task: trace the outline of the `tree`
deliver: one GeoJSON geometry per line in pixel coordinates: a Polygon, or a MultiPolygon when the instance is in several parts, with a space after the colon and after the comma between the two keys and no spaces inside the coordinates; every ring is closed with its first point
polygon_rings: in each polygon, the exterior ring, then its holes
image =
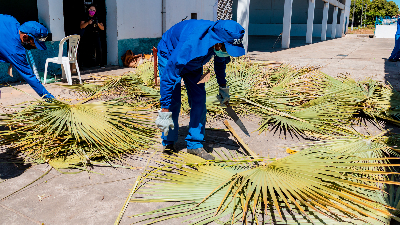
{"type": "Polygon", "coordinates": [[[361,25],[361,15],[363,18],[363,24],[371,25],[375,24],[376,17],[382,17],[389,16],[391,17],[399,14],[399,8],[396,3],[392,1],[382,0],[353,0],[351,5],[350,16],[351,22],[353,18],[353,9],[354,11],[354,26],[361,25]],[[364,22],[364,12],[366,15],[366,19],[364,22]]]}

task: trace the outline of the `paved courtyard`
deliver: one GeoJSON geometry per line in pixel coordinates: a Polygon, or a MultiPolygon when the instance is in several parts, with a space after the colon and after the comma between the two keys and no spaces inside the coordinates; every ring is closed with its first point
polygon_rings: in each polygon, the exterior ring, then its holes
{"type": "MultiPolygon", "coordinates": [[[[123,162],[115,162],[121,165],[132,167],[131,169],[113,168],[102,166],[95,166],[92,170],[97,173],[62,174],[45,164],[39,165],[29,165],[14,160],[5,147],[0,147],[0,224],[9,225],[33,224],[70,225],[113,224],[117,217],[136,179],[143,171],[149,159],[160,159],[160,153],[156,153],[154,158],[152,153],[139,155],[127,156],[123,162]],[[34,181],[50,169],[48,174],[23,190],[10,196],[9,195],[34,181]]],[[[394,39],[380,39],[360,37],[356,35],[348,35],[348,37],[320,42],[315,38],[315,44],[305,45],[305,38],[292,38],[290,49],[281,49],[279,42],[274,46],[277,37],[271,37],[251,36],[248,55],[255,60],[277,61],[297,66],[319,66],[323,72],[333,76],[343,73],[348,73],[356,79],[363,79],[370,78],[391,83],[396,89],[400,90],[399,75],[399,62],[394,63],[386,61],[394,46],[394,39]]],[[[249,138],[238,132],[251,149],[261,156],[279,157],[286,157],[285,147],[306,141],[271,133],[260,135],[254,131],[249,138]]],[[[11,85],[30,94],[31,96],[9,87],[1,87],[0,114],[4,107],[30,100],[37,96],[27,84],[19,83],[11,85]]],[[[206,146],[210,148],[222,148],[232,151],[237,151],[240,147],[229,132],[207,130],[206,139],[206,146]]],[[[167,206],[172,203],[147,203],[143,204],[130,204],[120,224],[130,224],[138,220],[127,217],[137,214],[167,206]]],[[[56,96],[60,96],[66,98],[73,97],[74,93],[56,84],[47,84],[46,88],[56,96]]],[[[184,138],[187,132],[188,117],[183,117],[180,122],[182,126],[178,143],[178,150],[186,151],[184,138]]],[[[112,68],[107,71],[102,71],[87,72],[83,79],[90,79],[91,75],[113,74],[118,75],[131,70],[112,68]]],[[[257,130],[257,120],[244,117],[243,121],[249,131],[257,130]]],[[[216,128],[224,128],[223,123],[219,121],[207,125],[216,128]]],[[[176,224],[182,220],[164,222],[159,224],[176,224]]]]}

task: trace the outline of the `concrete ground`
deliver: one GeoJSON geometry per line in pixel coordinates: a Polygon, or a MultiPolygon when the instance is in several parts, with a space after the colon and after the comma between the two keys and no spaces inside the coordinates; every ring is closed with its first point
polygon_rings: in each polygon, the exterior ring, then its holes
{"type": "MultiPolygon", "coordinates": [[[[0,148],[0,224],[12,225],[29,224],[73,225],[80,224],[113,224],[117,217],[137,177],[143,172],[144,168],[150,159],[155,160],[160,159],[160,153],[156,153],[154,158],[152,153],[126,156],[124,161],[114,163],[121,165],[130,166],[134,169],[113,168],[102,166],[96,166],[91,170],[97,173],[62,174],[53,169],[46,175],[18,193],[9,195],[29,184],[51,169],[48,165],[25,165],[8,154],[7,150],[4,146],[0,148]]],[[[394,45],[394,39],[385,39],[363,38],[356,35],[350,35],[344,38],[319,42],[315,39],[315,44],[305,45],[305,38],[292,38],[290,49],[280,49],[279,39],[274,47],[277,37],[270,37],[250,36],[249,55],[254,60],[278,61],[298,66],[319,66],[323,72],[333,76],[343,73],[348,73],[356,79],[372,78],[378,80],[390,82],[396,89],[400,90],[398,79],[399,75],[399,63],[393,63],[386,61],[394,45]]],[[[303,139],[294,137],[286,137],[277,133],[269,133],[260,135],[256,132],[252,133],[250,137],[246,137],[232,121],[231,124],[253,151],[263,156],[276,157],[280,158],[288,155],[285,151],[286,147],[307,141],[303,139]]],[[[31,96],[9,87],[1,87],[0,114],[11,109],[1,108],[33,99],[37,96],[29,86],[21,83],[11,85],[31,95],[31,96]]],[[[229,132],[207,130],[206,137],[206,147],[216,149],[222,148],[231,151],[239,151],[240,147],[229,132]]],[[[167,206],[172,203],[149,203],[135,204],[131,203],[128,207],[120,224],[130,224],[138,220],[127,217],[137,214],[167,206]]],[[[46,88],[53,94],[65,98],[75,97],[72,92],[56,84],[46,84],[46,88]]],[[[118,75],[130,71],[129,69],[108,68],[108,71],[87,71],[83,77],[86,81],[92,75],[114,74],[118,75]]],[[[186,151],[184,139],[187,133],[188,117],[183,117],[180,122],[182,127],[177,145],[179,150],[186,151]]],[[[255,131],[258,126],[258,120],[253,118],[243,118],[244,123],[249,131],[255,131]]],[[[225,128],[220,120],[207,125],[208,127],[225,128]]],[[[179,219],[174,221],[167,221],[159,224],[177,224],[183,220],[179,219]]],[[[378,132],[376,127],[371,126],[367,128],[373,133],[378,132]]],[[[162,146],[156,146],[159,150],[162,146]]]]}

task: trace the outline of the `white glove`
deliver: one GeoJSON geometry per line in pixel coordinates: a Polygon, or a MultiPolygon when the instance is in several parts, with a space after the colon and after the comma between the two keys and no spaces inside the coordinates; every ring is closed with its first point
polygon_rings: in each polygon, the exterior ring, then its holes
{"type": "Polygon", "coordinates": [[[225,103],[229,103],[230,99],[229,91],[229,87],[224,88],[220,87],[219,88],[219,95],[217,95],[217,99],[218,99],[221,105],[222,106],[226,106],[225,103]]]}
{"type": "Polygon", "coordinates": [[[159,114],[155,122],[155,123],[159,129],[160,128],[164,133],[164,136],[168,136],[169,129],[170,127],[173,131],[174,129],[174,124],[172,118],[172,112],[162,112],[160,109],[158,112],[159,114]]]}

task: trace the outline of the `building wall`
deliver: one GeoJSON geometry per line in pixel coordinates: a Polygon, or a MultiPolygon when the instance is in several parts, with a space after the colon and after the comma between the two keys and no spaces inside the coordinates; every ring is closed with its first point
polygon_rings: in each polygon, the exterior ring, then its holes
{"type": "MultiPolygon", "coordinates": [[[[283,24],[250,24],[249,29],[249,33],[252,35],[264,35],[279,36],[282,31],[283,27],[283,24]],[[266,34],[265,30],[268,30],[268,33],[266,34]]],[[[306,36],[307,26],[307,24],[292,24],[291,27],[291,36],[306,36]]],[[[322,24],[314,24],[313,31],[313,37],[319,37],[321,36],[322,28],[322,24]]],[[[327,36],[330,37],[329,33],[330,34],[332,29],[332,25],[328,23],[327,28],[327,36]]],[[[339,27],[338,24],[336,29],[340,28],[339,27]]]]}
{"type": "Polygon", "coordinates": [[[39,22],[46,26],[49,31],[52,35],[52,41],[58,41],[62,40],[65,36],[64,27],[63,4],[63,0],[37,0],[38,18],[39,22]]]}
{"type": "MultiPolygon", "coordinates": [[[[251,0],[250,2],[249,35],[271,35],[278,36],[282,31],[283,25],[284,4],[285,0],[251,0]]],[[[293,8],[291,22],[292,22],[291,29],[291,36],[305,36],[307,28],[308,8],[308,4],[309,0],[293,0],[293,8]]],[[[321,0],[315,0],[314,24],[313,37],[321,37],[321,29],[322,23],[324,2],[321,0]]],[[[330,33],[333,17],[334,5],[329,5],[328,22],[328,34],[330,33]]],[[[238,0],[234,0],[233,9],[233,20],[237,20],[237,4],[238,0]]],[[[337,21],[340,22],[341,9],[339,9],[337,21]]],[[[344,4],[345,0],[338,1],[344,4]]]]}
{"type": "Polygon", "coordinates": [[[0,0],[0,14],[5,14],[10,15],[16,18],[21,24],[28,21],[38,21],[38,11],[36,5],[37,7],[37,0],[19,0],[15,1],[9,0],[0,0]]]}
{"type": "Polygon", "coordinates": [[[118,40],[126,39],[131,38],[147,38],[160,37],[162,32],[161,9],[161,0],[117,0],[117,17],[118,40]]]}
{"type": "MultiPolygon", "coordinates": [[[[117,31],[107,31],[107,38],[109,45],[112,40],[117,39],[118,46],[112,46],[108,47],[108,54],[114,57],[108,57],[111,64],[115,63],[115,55],[118,55],[118,65],[122,66],[121,56],[128,50],[132,50],[134,54],[152,54],[152,46],[157,47],[159,41],[162,35],[162,26],[163,22],[161,13],[163,0],[138,0],[134,1],[128,0],[106,0],[107,12],[107,17],[108,27],[110,27],[110,21],[116,24],[117,31]],[[111,18],[110,10],[116,11],[116,19],[111,18]],[[116,2],[113,6],[112,2],[116,2]]],[[[185,18],[190,19],[192,13],[197,13],[197,19],[201,19],[214,20],[214,14],[213,6],[215,5],[215,0],[171,0],[164,1],[165,5],[166,19],[166,29],[168,29],[185,18]]]]}
{"type": "Polygon", "coordinates": [[[166,28],[168,29],[177,23],[181,22],[184,19],[191,19],[191,13],[197,13],[197,19],[211,20],[212,22],[214,19],[214,11],[213,7],[216,1],[214,0],[172,0],[166,1],[166,28]]]}

